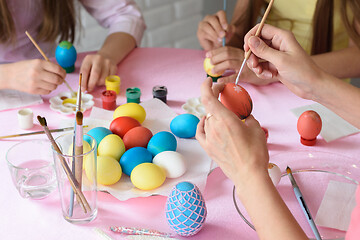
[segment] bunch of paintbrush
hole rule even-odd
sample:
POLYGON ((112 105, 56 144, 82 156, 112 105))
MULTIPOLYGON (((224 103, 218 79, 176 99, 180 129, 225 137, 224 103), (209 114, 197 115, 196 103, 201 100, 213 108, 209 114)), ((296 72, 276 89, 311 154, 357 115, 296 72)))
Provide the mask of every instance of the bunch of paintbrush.
POLYGON ((78 182, 73 174, 70 169, 64 157, 63 156, 61 151, 51 134, 49 129, 47 126, 46 118, 39 116, 37 118, 39 122, 44 129, 45 133, 50 141, 55 151, 57 152, 62 166, 73 190, 77 196, 79 200, 79 202, 85 213, 90 212, 91 210, 90 206, 81 190, 81 189, 78 182))

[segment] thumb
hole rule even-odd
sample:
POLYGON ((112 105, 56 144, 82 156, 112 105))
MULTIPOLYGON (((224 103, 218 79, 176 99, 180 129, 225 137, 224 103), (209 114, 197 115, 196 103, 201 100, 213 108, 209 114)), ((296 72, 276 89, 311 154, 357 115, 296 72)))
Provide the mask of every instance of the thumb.
POLYGON ((275 65, 276 66, 277 65, 277 61, 279 61, 280 57, 282 54, 283 53, 270 47, 262 40, 259 37, 253 36, 249 38, 248 42, 250 49, 252 52, 254 54, 259 58, 263 59, 275 65))

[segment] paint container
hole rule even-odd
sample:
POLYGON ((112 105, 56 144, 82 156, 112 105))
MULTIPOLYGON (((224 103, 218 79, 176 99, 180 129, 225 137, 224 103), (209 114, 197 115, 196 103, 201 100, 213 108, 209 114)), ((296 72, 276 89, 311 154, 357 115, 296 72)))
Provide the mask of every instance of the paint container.
POLYGON ((115 91, 111 90, 107 90, 102 92, 102 97, 101 95, 103 109, 110 110, 114 110, 116 107, 116 98, 117 96, 115 91))
POLYGON ((127 103, 140 103, 141 90, 140 89, 136 87, 131 87, 133 88, 128 88, 126 89, 126 93, 127 103))
POLYGON ((119 94, 120 90, 120 88, 121 80, 119 76, 115 75, 111 75, 107 77, 106 76, 105 82, 106 90, 112 90, 116 92, 116 94, 119 94))
POLYGON ((164 102, 165 104, 167 101, 167 88, 164 86, 156 85, 155 87, 154 85, 152 92, 153 90, 153 98, 157 98, 164 102))
POLYGON ((29 129, 33 127, 33 111, 29 108, 25 108, 20 110, 19 110, 17 114, 18 118, 18 123, 20 128, 23 129, 29 129))

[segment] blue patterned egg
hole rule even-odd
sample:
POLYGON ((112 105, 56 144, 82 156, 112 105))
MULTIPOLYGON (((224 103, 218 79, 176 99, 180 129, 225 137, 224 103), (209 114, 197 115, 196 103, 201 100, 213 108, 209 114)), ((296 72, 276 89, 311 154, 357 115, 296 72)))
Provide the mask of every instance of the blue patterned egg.
POLYGON ((201 193, 197 186, 189 182, 181 182, 174 186, 170 194, 167 199, 166 206, 166 217, 171 229, 181 236, 191 236, 199 232, 203 226, 206 218, 207 212, 205 202, 201 193))
POLYGON ((180 138, 191 138, 195 137, 197 126, 199 122, 199 118, 192 114, 182 114, 177 116, 172 120, 170 124, 170 128, 173 134, 180 138))

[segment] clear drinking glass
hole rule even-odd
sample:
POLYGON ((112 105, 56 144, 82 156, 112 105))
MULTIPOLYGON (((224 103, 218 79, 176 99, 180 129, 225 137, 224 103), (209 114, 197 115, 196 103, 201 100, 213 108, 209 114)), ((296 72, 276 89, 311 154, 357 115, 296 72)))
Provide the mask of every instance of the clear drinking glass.
POLYGON ((56 187, 56 180, 51 148, 49 140, 33 140, 31 141, 24 141, 16 144, 9 149, 6 154, 6 158, 13 182, 22 197, 34 199, 40 199, 49 195, 56 187))
POLYGON ((83 134, 87 138, 83 142, 83 154, 75 155, 73 147, 73 133, 67 133, 56 138, 55 141, 63 154, 60 154, 52 148, 55 164, 56 174, 61 201, 62 211, 64 218, 71 223, 87 223, 95 219, 97 212, 97 180, 96 176, 97 152, 97 144, 94 138, 89 135, 83 134), (84 198, 79 197, 79 195, 75 194, 68 176, 65 170, 65 163, 78 183, 81 178, 80 188, 84 198), (79 177, 79 171, 81 177, 79 177))

